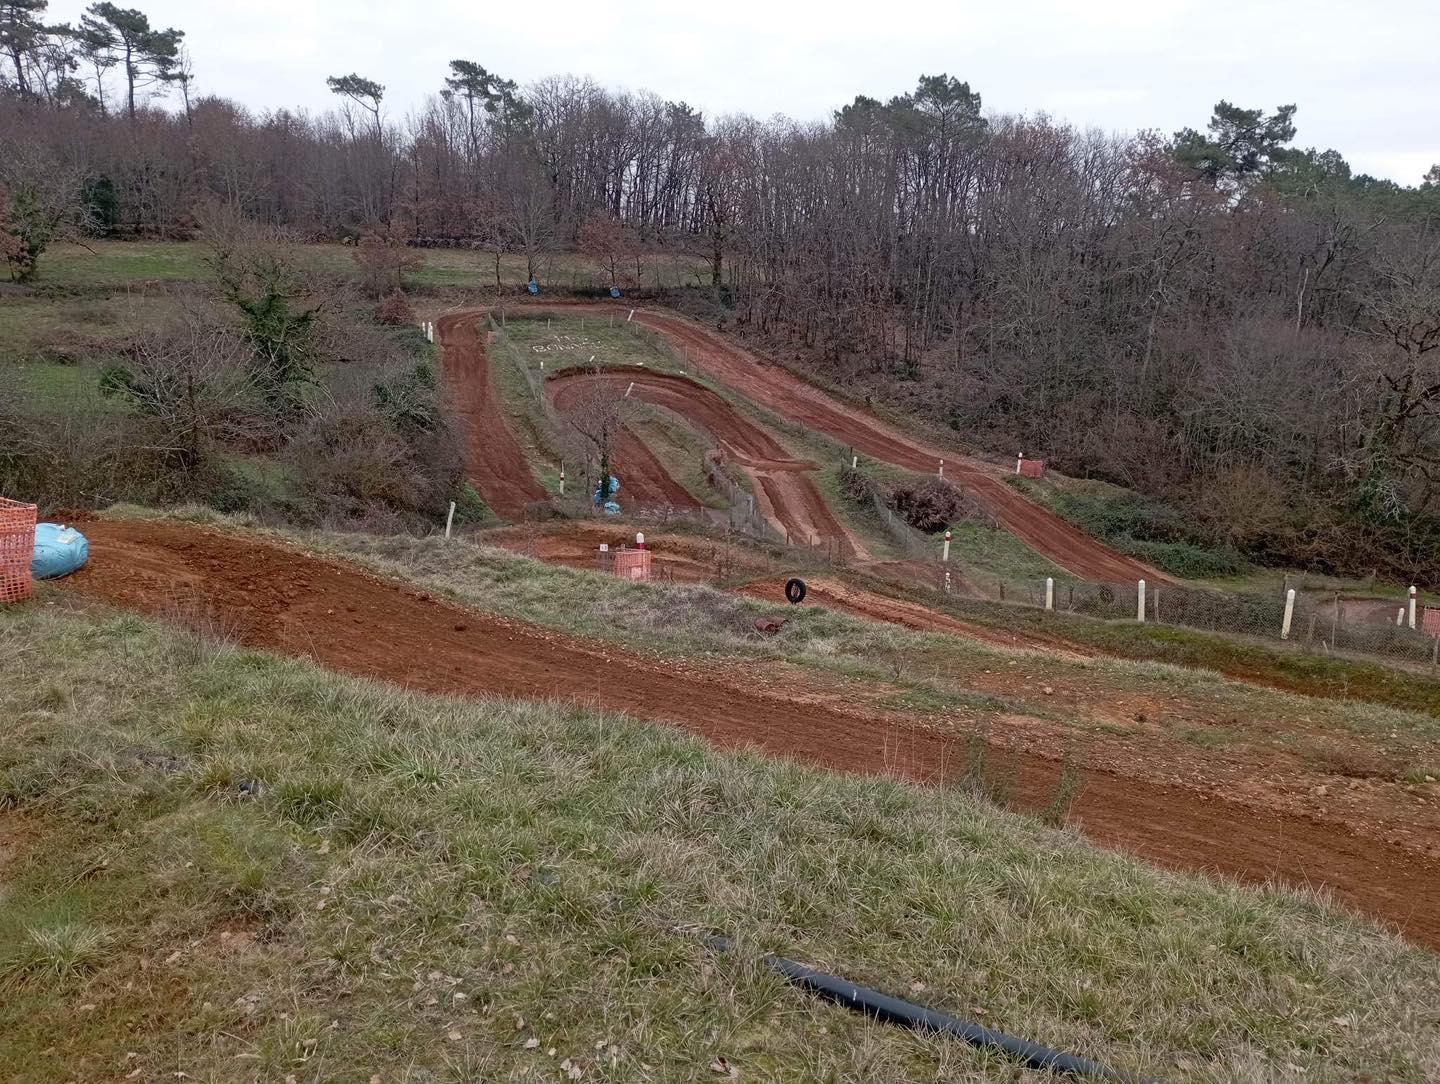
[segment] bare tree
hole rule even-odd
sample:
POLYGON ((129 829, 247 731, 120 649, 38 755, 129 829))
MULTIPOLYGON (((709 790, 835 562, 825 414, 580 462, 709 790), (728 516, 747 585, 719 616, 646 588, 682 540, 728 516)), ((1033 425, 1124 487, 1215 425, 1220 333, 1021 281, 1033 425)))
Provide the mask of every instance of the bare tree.
POLYGON ((635 417, 636 401, 602 385, 597 385, 585 390, 561 416, 571 437, 572 454, 584 467, 587 490, 593 488, 601 504, 610 499, 613 458, 625 427, 635 417))

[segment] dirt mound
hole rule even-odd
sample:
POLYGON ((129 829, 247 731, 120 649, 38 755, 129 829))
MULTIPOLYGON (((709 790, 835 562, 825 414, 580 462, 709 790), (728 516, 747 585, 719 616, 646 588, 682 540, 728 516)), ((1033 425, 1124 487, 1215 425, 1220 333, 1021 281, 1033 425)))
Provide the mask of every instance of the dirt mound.
MULTIPOLYGON (((100 522, 90 524, 91 565, 63 582, 68 590, 162 615, 197 612, 248 644, 305 656, 336 669, 432 692, 555 698, 629 712, 639 717, 676 723, 725 747, 747 746, 835 769, 937 781, 964 769, 964 748, 923 726, 864 711, 843 695, 772 680, 752 666, 741 679, 731 668, 652 658, 452 605, 408 586, 381 580, 342 563, 323 560, 281 546, 174 523, 100 522)), ((1440 948, 1440 868, 1406 849, 1338 827, 1131 777, 1098 772, 1088 775, 1072 816, 1092 838, 1172 867, 1210 870, 1247 879, 1331 887, 1341 900, 1396 925, 1421 943, 1440 948)), ((1006 751, 1018 774, 1013 791, 1022 807, 1042 808, 1054 793, 1061 766, 1045 756, 1006 751)))

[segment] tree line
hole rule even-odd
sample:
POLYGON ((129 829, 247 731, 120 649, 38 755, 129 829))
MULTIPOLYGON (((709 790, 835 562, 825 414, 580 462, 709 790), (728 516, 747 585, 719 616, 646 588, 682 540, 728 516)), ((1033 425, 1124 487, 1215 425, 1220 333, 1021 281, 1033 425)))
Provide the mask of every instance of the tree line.
POLYGON ((859 95, 821 122, 707 116, 686 104, 562 75, 522 87, 472 60, 454 59, 422 106, 397 117, 380 81, 357 73, 330 75, 336 110, 254 112, 223 98, 195 95, 181 31, 153 29, 142 14, 96 3, 77 27, 45 25, 45 0, 0 2, 0 52, 7 58, 0 123, 0 240, 11 254, 74 223, 111 235, 190 236, 198 207, 217 200, 257 221, 317 239, 387 236, 519 255, 540 278, 553 251, 579 247, 610 282, 634 282, 648 253, 685 252, 699 269, 692 305, 819 372, 956 431, 979 446, 1049 456, 1056 467, 1120 483, 1186 508, 1186 531, 1260 556, 1352 571, 1371 567, 1440 581, 1440 166, 1414 187, 1355 173, 1337 151, 1298 147, 1295 105, 1260 110, 1222 101, 1201 128, 1121 136, 984 110, 979 92, 950 75, 923 76, 912 91, 885 100, 859 95), (156 108, 157 92, 176 98, 176 108, 156 108))

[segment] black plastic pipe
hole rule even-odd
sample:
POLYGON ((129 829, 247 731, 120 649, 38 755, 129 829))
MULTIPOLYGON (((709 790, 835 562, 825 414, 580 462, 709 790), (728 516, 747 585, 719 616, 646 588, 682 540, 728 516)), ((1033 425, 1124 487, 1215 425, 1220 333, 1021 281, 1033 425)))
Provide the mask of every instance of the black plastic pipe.
MULTIPOLYGON (((1078 1077, 1146 1084, 1145 1078, 1114 1070, 1084 1058, 1029 1041, 857 985, 841 978, 817 971, 795 961, 773 955, 765 955, 762 962, 795 984, 827 1000, 884 1022, 896 1024, 916 1030, 940 1032, 957 1037, 974 1046, 1002 1052, 1028 1068, 1051 1071, 1078 1077)), ((728 937, 710 934, 703 938, 709 947, 724 952, 734 948, 728 937)))

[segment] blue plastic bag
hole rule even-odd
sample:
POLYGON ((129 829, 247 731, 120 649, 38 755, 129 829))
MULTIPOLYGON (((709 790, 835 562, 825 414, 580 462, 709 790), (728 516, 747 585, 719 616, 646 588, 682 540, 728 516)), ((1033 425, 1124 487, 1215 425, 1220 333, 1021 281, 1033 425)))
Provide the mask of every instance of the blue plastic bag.
POLYGON ((52 523, 38 523, 35 530, 35 542, 31 565, 31 576, 37 579, 57 578, 67 575, 83 567, 88 559, 88 540, 75 529, 52 523))

